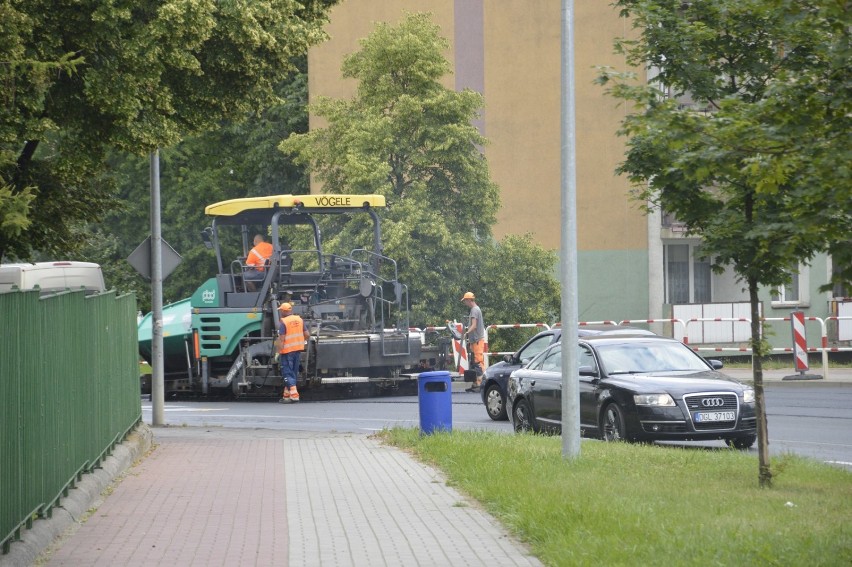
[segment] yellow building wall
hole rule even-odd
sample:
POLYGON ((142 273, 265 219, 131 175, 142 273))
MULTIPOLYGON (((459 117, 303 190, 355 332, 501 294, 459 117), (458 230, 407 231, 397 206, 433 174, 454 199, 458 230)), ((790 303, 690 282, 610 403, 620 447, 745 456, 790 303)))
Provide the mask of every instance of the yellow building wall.
MULTIPOLYGON (((441 28, 442 35, 450 41, 450 48, 444 55, 451 63, 454 59, 452 40, 454 29, 453 12, 454 0, 407 0, 403 2, 392 0, 343 0, 330 11, 330 21, 325 29, 330 39, 311 48, 308 55, 308 84, 310 101, 321 95, 339 99, 348 99, 354 97, 357 85, 355 80, 342 78, 341 68, 344 58, 360 49, 359 41, 370 34, 378 22, 397 24, 410 13, 427 12, 432 14, 433 21, 441 28)), ((448 75, 443 82, 449 88, 453 88, 453 77, 448 75)), ((315 117, 309 116, 310 127, 321 126, 315 117)))
MULTIPOLYGON (((484 87, 484 134, 489 141, 485 149, 493 181, 500 186, 502 205, 494 231, 496 237, 530 232, 545 248, 558 249, 560 241, 560 174, 561 130, 560 101, 561 75, 561 3, 553 0, 482 0, 484 87)), ((626 110, 604 94, 603 88, 593 84, 597 65, 609 65, 623 70, 626 64, 612 53, 613 38, 630 33, 629 26, 606 1, 575 2, 575 41, 578 248, 582 251, 607 250, 635 250, 647 248, 647 223, 637 204, 628 198, 629 183, 613 173, 623 156, 624 144, 615 134, 626 110)), ((456 3, 472 0, 345 0, 333 9, 327 30, 331 39, 309 51, 309 90, 311 99, 321 95, 344 99, 354 96, 355 82, 341 79, 340 68, 344 56, 359 49, 358 40, 372 32, 375 22, 397 23, 411 12, 430 12, 451 45, 457 32, 454 22, 456 3)), ((455 59, 454 46, 445 54, 452 64, 455 59)), ((444 84, 453 89, 454 77, 447 77, 444 84)), ((311 127, 322 126, 312 118, 311 127)))
POLYGON ((578 203, 579 245, 580 249, 647 249, 647 220, 638 203, 629 199, 630 184, 626 179, 615 175, 614 169, 624 158, 625 140, 616 135, 621 121, 627 114, 628 106, 606 95, 602 87, 592 83, 598 74, 596 67, 606 65, 621 70, 628 69, 624 58, 613 54, 613 39, 631 35, 630 23, 625 18, 620 18, 608 2, 578 2, 576 14, 576 63, 578 203), (607 222, 601 224, 597 219, 600 214, 607 222))

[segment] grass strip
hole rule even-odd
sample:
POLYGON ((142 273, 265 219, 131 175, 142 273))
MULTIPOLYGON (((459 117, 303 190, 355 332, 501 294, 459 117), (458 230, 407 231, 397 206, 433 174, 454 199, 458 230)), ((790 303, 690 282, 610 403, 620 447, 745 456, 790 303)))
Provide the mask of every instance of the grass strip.
POLYGON ((579 459, 562 459, 560 437, 461 431, 421 436, 418 429, 397 428, 381 432, 382 440, 407 451, 444 472, 449 484, 476 500, 531 548, 532 553, 547 565, 773 565, 852 566, 852 472, 793 455, 785 455, 772 459, 773 488, 758 488, 758 463, 755 454, 732 450, 582 441, 579 459))

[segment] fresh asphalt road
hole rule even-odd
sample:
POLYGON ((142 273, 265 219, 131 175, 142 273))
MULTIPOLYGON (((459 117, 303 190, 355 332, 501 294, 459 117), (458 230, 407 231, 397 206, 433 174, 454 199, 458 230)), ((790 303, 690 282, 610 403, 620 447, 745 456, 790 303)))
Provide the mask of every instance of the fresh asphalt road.
MULTIPOLYGON (((315 401, 302 401, 297 404, 281 404, 274 401, 178 402, 165 402, 164 417, 167 425, 174 426, 182 425, 277 429, 322 432, 346 432, 369 433, 392 427, 418 427, 420 422, 418 395, 392 397, 360 398, 349 400, 315 401)), ((486 414, 479 394, 459 392, 452 394, 452 428, 461 430, 482 429, 512 432, 512 426, 507 422, 494 422, 486 414)), ((147 423, 151 423, 151 403, 143 400, 143 417, 147 423)))
POLYGON ((766 385, 767 415, 771 454, 792 453, 834 463, 852 470, 852 383, 774 383, 766 385))
MULTIPOLYGON (((166 401, 164 408, 165 426, 235 427, 308 431, 369 433, 392 427, 416 427, 420 424, 418 397, 414 395, 346 400, 303 402, 285 405, 269 401, 260 402, 244 401, 166 401)), ((771 454, 793 453, 836 464, 852 470, 852 383, 791 383, 766 383, 767 414, 771 454)), ((478 394, 455 392, 452 396, 452 424, 454 429, 512 432, 510 422, 493 422, 486 414, 478 394)), ((151 425, 151 402, 143 401, 143 419, 151 425)), ((714 447, 725 447, 721 441, 683 445, 714 447)))

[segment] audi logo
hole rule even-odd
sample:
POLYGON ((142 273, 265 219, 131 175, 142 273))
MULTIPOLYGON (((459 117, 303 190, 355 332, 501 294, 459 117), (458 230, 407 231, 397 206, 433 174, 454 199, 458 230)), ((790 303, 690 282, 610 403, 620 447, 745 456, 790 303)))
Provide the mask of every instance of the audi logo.
POLYGON ((720 407, 724 405, 724 399, 717 397, 715 398, 706 398, 701 400, 701 405, 708 408, 713 407, 720 407))

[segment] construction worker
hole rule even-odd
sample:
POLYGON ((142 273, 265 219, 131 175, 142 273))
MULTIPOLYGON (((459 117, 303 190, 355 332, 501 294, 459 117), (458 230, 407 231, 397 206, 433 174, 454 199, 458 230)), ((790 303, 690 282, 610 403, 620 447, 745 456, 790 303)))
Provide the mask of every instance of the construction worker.
POLYGON ((481 308, 476 304, 474 292, 466 292, 461 300, 470 310, 469 324, 467 328, 464 332, 464 338, 468 339, 468 343, 473 356, 472 367, 476 374, 474 385, 467 389, 468 392, 479 392, 482 379, 484 363, 485 329, 481 308))
POLYGON ((262 280, 264 275, 266 265, 273 252, 273 245, 267 242, 262 234, 258 234, 253 238, 254 246, 249 253, 246 259, 246 269, 244 274, 244 278, 248 284, 248 288, 253 291, 255 287, 254 281, 262 280))
POLYGON ((292 304, 285 302, 280 305, 279 310, 281 317, 279 335, 279 362, 284 383, 284 390, 280 402, 285 403, 298 402, 300 398, 296 385, 301 353, 305 350, 305 344, 311 334, 305 329, 303 319, 292 312, 292 304))
POLYGON ((273 252, 273 247, 271 243, 266 242, 264 236, 260 234, 256 234, 253 241, 254 246, 247 257, 246 262, 247 265, 255 268, 260 272, 265 271, 265 266, 273 252))

